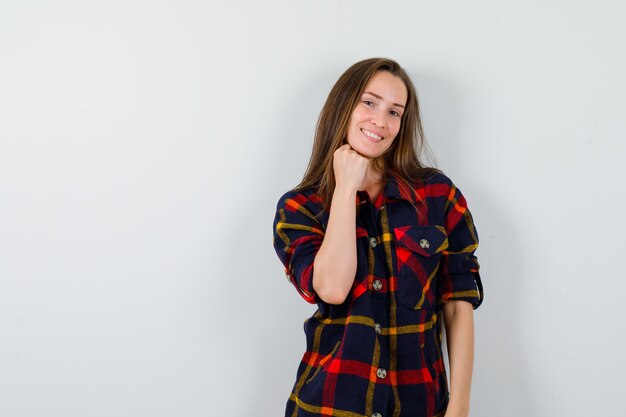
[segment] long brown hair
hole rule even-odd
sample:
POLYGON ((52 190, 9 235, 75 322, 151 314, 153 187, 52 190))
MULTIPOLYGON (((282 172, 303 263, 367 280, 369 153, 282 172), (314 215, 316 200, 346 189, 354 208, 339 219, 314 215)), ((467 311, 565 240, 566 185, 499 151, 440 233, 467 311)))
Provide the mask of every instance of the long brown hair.
POLYGON ((402 116, 400 129, 390 148, 383 154, 371 161, 375 169, 383 173, 383 180, 387 180, 389 174, 393 173, 408 187, 436 172, 442 172, 436 168, 424 165, 419 157, 426 152, 430 160, 434 161, 427 145, 422 127, 418 99, 414 85, 407 73, 397 62, 386 58, 370 58, 355 63, 342 74, 331 90, 318 118, 311 157, 302 181, 294 189, 298 191, 312 187, 321 198, 325 209, 329 210, 335 186, 333 163, 334 151, 343 145, 353 110, 359 102, 366 86, 373 75, 380 71, 387 71, 402 80, 407 90, 407 101, 405 110, 402 116))

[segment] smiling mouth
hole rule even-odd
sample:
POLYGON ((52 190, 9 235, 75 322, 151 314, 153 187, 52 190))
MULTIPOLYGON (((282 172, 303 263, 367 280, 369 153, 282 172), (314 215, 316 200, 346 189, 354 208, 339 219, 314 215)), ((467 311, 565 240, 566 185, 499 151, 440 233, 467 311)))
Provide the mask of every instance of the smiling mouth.
POLYGON ((382 137, 377 135, 372 132, 369 131, 364 129, 360 129, 363 134, 369 138, 377 142, 381 141, 384 138, 382 137))

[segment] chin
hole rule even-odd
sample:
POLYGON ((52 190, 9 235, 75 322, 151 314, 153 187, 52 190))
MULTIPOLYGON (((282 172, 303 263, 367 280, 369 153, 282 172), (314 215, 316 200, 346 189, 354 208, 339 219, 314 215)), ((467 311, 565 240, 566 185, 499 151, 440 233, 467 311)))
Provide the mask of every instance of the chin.
POLYGON ((378 155, 372 154, 372 152, 366 147, 362 146, 359 144, 355 145, 349 142, 348 142, 352 149, 359 153, 361 155, 370 159, 375 157, 378 155))
POLYGON ((372 159, 376 158, 382 155, 384 153, 380 152, 372 152, 369 150, 361 148, 352 148, 354 149, 360 154, 365 157, 372 159))
POLYGON ((354 150, 360 154, 360 155, 369 159, 373 159, 375 156, 376 155, 372 155, 370 152, 364 151, 358 148, 353 148, 354 150))

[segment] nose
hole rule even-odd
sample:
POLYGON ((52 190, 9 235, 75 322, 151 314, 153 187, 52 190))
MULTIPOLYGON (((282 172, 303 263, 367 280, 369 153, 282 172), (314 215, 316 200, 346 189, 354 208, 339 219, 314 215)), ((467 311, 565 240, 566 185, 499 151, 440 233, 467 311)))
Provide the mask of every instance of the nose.
POLYGON ((376 112, 376 113, 372 115, 372 117, 371 122, 376 126, 380 128, 384 128, 385 126, 385 115, 381 112, 376 112))

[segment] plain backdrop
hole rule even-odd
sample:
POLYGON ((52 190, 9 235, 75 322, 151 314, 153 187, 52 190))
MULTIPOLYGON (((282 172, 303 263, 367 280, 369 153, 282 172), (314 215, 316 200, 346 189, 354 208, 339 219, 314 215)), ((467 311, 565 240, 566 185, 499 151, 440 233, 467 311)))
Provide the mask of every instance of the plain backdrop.
POLYGON ((272 245, 272 225, 277 199, 300 181, 309 158, 316 119, 333 82, 355 61, 374 56, 392 57, 407 69, 417 86, 427 138, 441 168, 466 195, 481 241, 478 252, 486 301, 475 313, 476 347, 471 417, 623 416, 622 393, 625 384, 624 273, 626 112, 625 3, 618 1, 346 1, 3 1, 0 5, 0 417, 281 416, 306 344, 302 324, 317 308, 305 302, 287 281, 272 245))

